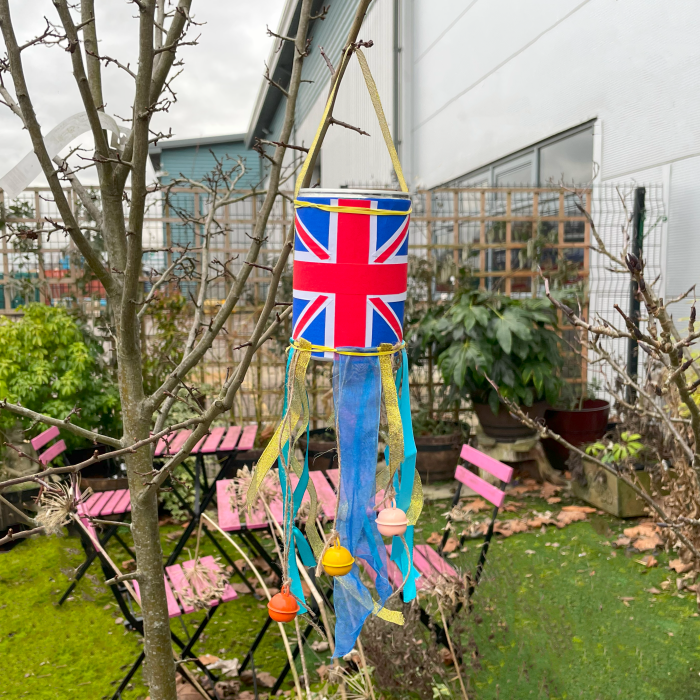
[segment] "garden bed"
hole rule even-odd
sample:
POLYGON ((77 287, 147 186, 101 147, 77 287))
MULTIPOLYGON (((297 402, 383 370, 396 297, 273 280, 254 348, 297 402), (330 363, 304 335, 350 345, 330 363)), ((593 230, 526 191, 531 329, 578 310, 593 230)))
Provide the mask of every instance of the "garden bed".
MULTIPOLYGON (((643 555, 624 546, 623 530, 635 524, 606 515, 590 514, 588 522, 575 522, 561 529, 552 526, 495 539, 475 600, 474 614, 467 624, 474 657, 466 664, 471 698, 490 700, 509 698, 633 698, 643 700, 700 697, 700 656, 696 642, 700 629, 695 592, 677 590, 675 573, 668 570, 669 555, 653 551, 658 564, 650 569, 640 563, 643 555)), ((0 697, 40 700, 68 697, 76 700, 100 698, 110 693, 111 682, 119 679, 141 648, 139 635, 126 630, 96 564, 62 608, 55 604, 67 584, 66 573, 83 558, 77 538, 35 538, 0 556, 0 655, 14 661, 5 667, 0 697)), ((264 603, 241 593, 239 599, 221 607, 194 651, 227 659, 241 658, 267 614, 264 603)), ((500 515, 503 522, 550 511, 555 521, 563 506, 579 503, 563 496, 561 502, 549 503, 537 493, 518 494, 505 505, 519 504, 500 515)), ((276 676, 286 661, 280 636, 270 630, 255 657, 257 670, 276 676)), ((424 541, 443 527, 447 500, 427 504, 415 540, 424 541)), ((461 567, 474 567, 480 542, 473 540, 450 560, 461 567)), ((180 526, 169 524, 161 528, 165 553, 171 549, 180 526)), ((147 697, 139 672, 124 700, 147 697)), ((309 666, 328 665, 328 654, 306 649, 309 666)), ((115 546, 109 550, 120 562, 128 557, 115 546)), ((184 618, 190 630, 201 614, 197 613, 184 618)), ((178 619, 173 621, 174 629, 182 633, 178 619)), ((203 548, 208 555, 210 545, 203 539, 203 548)))

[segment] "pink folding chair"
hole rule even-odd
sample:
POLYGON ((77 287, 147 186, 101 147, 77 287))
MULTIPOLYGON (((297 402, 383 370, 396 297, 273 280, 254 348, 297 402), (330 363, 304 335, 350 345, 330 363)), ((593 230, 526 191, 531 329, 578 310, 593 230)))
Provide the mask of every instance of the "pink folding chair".
MULTIPOLYGON (((455 477, 458 483, 453 502, 453 507, 457 506, 460 498, 462 485, 467 486, 494 505, 492 517, 484 539, 476 569, 475 574, 470 583, 469 590, 470 598, 481 578, 499 509, 505 500, 505 490, 513 475, 513 469, 507 465, 483 453, 466 443, 462 448, 460 457, 466 462, 487 472, 499 480, 500 486, 493 485, 462 465, 456 467, 455 477)), ((438 552, 442 552, 449 536, 449 527, 446 526, 438 552)))
MULTIPOLYGON (((190 513, 191 519, 167 560, 166 566, 174 565, 186 545, 188 540, 199 524, 201 515, 213 500, 217 498, 223 478, 230 468, 239 453, 253 449, 258 425, 243 426, 215 427, 192 448, 190 454, 196 457, 194 474, 190 471, 195 487, 195 500, 193 509, 174 485, 173 491, 184 509, 190 513), (204 462, 204 455, 216 455, 221 465, 211 484, 207 482, 204 462)), ((169 443, 161 439, 156 447, 155 456, 161 456, 176 454, 191 434, 191 430, 181 430, 169 443)), ((217 549, 221 555, 253 593, 254 589, 209 528, 204 528, 203 533, 217 549)))
POLYGON ((30 441, 30 443, 38 455, 38 458, 42 465, 46 465, 66 450, 66 444, 62 439, 57 441, 41 453, 39 453, 39 450, 60 436, 59 427, 54 426, 44 431, 30 441))
MULTIPOLYGON (((208 587, 220 573, 220 567, 211 555, 199 559, 209 582, 196 577, 191 585, 185 572, 194 568, 195 564, 194 560, 165 567, 164 580, 169 618, 179 618, 194 611, 192 584, 198 597, 205 595, 208 587)), ((230 584, 226 583, 220 598, 209 601, 206 614, 191 636, 183 622, 183 627, 189 638, 185 643, 171 629, 171 640, 180 649, 181 658, 191 658, 194 662, 209 678, 213 686, 218 680, 197 657, 192 650, 220 604, 232 601, 237 598, 237 593, 230 584)), ((133 581, 131 591, 123 584, 112 584, 110 588, 121 611, 128 623, 142 635, 143 625, 141 617, 135 614, 126 596, 132 592, 136 601, 140 606, 140 589, 137 581, 133 581)), ((85 504, 80 504, 78 510, 81 527, 85 536, 90 539, 99 557, 106 579, 110 579, 117 574, 99 539, 93 523, 87 516, 85 504)), ((141 652, 112 696, 112 700, 120 700, 124 690, 144 660, 144 653, 141 652)))

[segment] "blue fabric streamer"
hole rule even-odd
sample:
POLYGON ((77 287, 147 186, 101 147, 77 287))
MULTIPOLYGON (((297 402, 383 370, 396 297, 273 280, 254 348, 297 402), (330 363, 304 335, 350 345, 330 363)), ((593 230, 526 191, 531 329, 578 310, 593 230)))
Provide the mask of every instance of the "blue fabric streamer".
MULTIPOLYGON (((402 352, 402 362, 396 378, 396 385, 403 431, 404 453, 404 460, 394 476, 394 487, 396 494, 396 504, 398 508, 406 512, 410 506, 415 476, 415 469, 417 450, 413 434, 408 376, 408 364, 405 348, 402 352)), ((393 537, 391 558, 398 566, 404 580, 411 564, 410 574, 402 591, 403 601, 408 602, 417 597, 416 580, 420 575, 412 564, 413 560, 413 546, 414 526, 409 526, 404 536, 410 555, 410 561, 400 537, 393 537)), ((385 461, 389 464, 389 445, 385 450, 385 461)))
MULTIPOLYGON (((339 506, 336 527, 342 544, 356 559, 361 558, 369 564, 377 574, 375 585, 381 606, 393 592, 388 580, 386 550, 375 524, 374 502, 381 395, 381 377, 378 357, 364 357, 336 355, 333 368, 333 386, 341 470, 339 493, 339 506)), ((335 658, 344 656, 352 650, 366 618, 374 610, 374 601, 369 591, 360 580, 359 569, 356 562, 348 574, 334 579, 334 599, 336 615, 335 637, 336 641, 335 658)))

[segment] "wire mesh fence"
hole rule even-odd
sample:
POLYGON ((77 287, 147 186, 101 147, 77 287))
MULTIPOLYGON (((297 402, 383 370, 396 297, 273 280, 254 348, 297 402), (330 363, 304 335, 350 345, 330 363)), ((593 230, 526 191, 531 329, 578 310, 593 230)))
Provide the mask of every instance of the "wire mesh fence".
MULTIPOLYGON (((621 253, 632 251, 633 224, 635 191, 643 187, 644 206, 641 212, 642 220, 640 242, 640 254, 645 266, 645 280, 663 294, 663 248, 667 218, 665 210, 662 185, 657 183, 612 183, 604 183, 595 189, 592 200, 594 221, 601 240, 606 250, 619 261, 621 253)), ((597 250, 591 250, 589 314, 592 321, 604 319, 616 327, 624 329, 624 321, 615 308, 617 304, 625 313, 630 314, 630 275, 624 266, 597 250)), ((615 384, 616 374, 608 364, 594 362, 592 357, 588 374, 589 381, 604 392, 615 384)), ((623 339, 604 339, 601 344, 623 368, 628 366, 628 341, 623 339)), ((643 374, 647 366, 647 355, 634 352, 633 363, 638 363, 638 374, 643 374)), ((646 328, 646 319, 643 313, 639 319, 640 329, 644 332, 646 328)))
MULTIPOLYGON (((591 212, 601 235, 612 251, 624 242, 621 227, 625 218, 624 187, 603 186, 593 189, 510 187, 452 187, 414 193, 409 247, 412 259, 429 261, 432 277, 417 293, 416 304, 428 304, 449 297, 458 270, 467 269, 475 286, 519 297, 541 296, 544 292, 539 270, 580 291, 583 308, 594 314, 607 312, 615 301, 624 301, 630 279, 607 271, 605 262, 590 251, 591 229, 585 212, 591 212)), ((0 314, 14 315, 25 302, 34 301, 79 309, 99 329, 108 323, 108 301, 103 288, 91 275, 64 229, 48 188, 29 188, 17 199, 3 204, 0 281, 0 314)), ((209 201, 204 191, 174 187, 167 200, 160 191, 150 196, 145 225, 142 285, 146 296, 160 272, 186 254, 196 262, 209 201)), ((208 394, 214 393, 239 360, 267 292, 267 271, 253 269, 243 296, 226 323, 225 328, 192 377, 208 394)), ((265 424, 275 422, 282 410, 285 351, 291 328, 289 320, 279 334, 259 351, 232 408, 232 420, 265 424)), ((231 272, 220 276, 210 285, 204 311, 214 315, 231 288, 233 277, 241 271, 263 195, 244 193, 248 196, 219 210, 211 243, 211 257, 231 272)), ((647 186, 648 212, 645 222, 644 255, 654 277, 661 266, 661 225, 653 225, 664 214, 660 185, 647 186)), ((314 427, 325 425, 332 408, 330 363, 314 363, 308 387, 314 427)), ((267 227, 260 262, 263 266, 275 261, 294 213, 287 197, 280 197, 276 202, 267 227)), ((441 379, 430 356, 413 374, 417 402, 435 401, 441 379)), ((72 191, 67 193, 86 235, 99 247, 98 231, 72 191)), ((197 276, 182 274, 168 290, 189 299, 196 298, 197 276)), ((564 372, 570 382, 584 382, 588 368, 571 352, 564 372)), ((144 320, 145 353, 157 347, 158 326, 147 313, 144 320)), ((291 260, 277 296, 280 301, 291 301, 291 260)), ((573 329, 562 326, 564 341, 576 345, 573 329)), ((456 418, 464 406, 450 407, 456 418)), ((186 326, 186 316, 178 320, 186 326)))

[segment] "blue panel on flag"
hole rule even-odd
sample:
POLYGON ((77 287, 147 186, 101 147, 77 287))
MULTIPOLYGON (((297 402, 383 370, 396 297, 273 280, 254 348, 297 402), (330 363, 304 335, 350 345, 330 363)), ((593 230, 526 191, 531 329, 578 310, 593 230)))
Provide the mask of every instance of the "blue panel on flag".
POLYGON ((308 252, 308 249, 305 247, 298 234, 295 234, 295 239, 294 250, 298 252, 308 252))
POLYGON ((293 315, 293 322, 292 327, 295 328, 297 321, 301 315, 303 311, 308 305, 311 300, 294 297, 293 300, 293 307, 292 311, 293 315))
MULTIPOLYGON (((403 226, 405 219, 399 216, 377 216, 377 248, 381 249, 390 238, 403 226)), ((410 206, 410 202, 398 200, 379 200, 378 204, 378 208, 398 211, 407 211, 410 206)), ((406 255, 408 250, 407 240, 395 254, 406 255)))
POLYGON ((388 305, 396 315, 402 328, 403 327, 404 311, 405 301, 399 301, 395 302, 388 302, 388 305))
POLYGON ((303 315, 304 311, 312 302, 308 300, 294 297, 293 302, 293 320, 292 325, 294 338, 302 337, 315 345, 325 345, 326 308, 322 309, 310 323, 306 323, 303 328, 297 326, 297 322, 303 315))
MULTIPOLYGON (((329 245, 330 231, 330 213, 314 208, 309 207, 307 208, 297 208, 296 214, 302 224, 324 248, 328 249, 329 245)), ((327 198, 313 198, 314 203, 330 205, 331 200, 327 198)), ((296 246, 300 242, 297 234, 295 245, 295 250, 306 250, 305 246, 300 248, 296 246)), ((312 201, 311 198, 298 198, 303 201, 312 201)))
POLYGON ((371 331, 372 335, 371 347, 377 347, 382 343, 386 343, 395 344, 398 340, 396 333, 383 317, 383 316, 374 309, 372 311, 372 327, 371 331))

